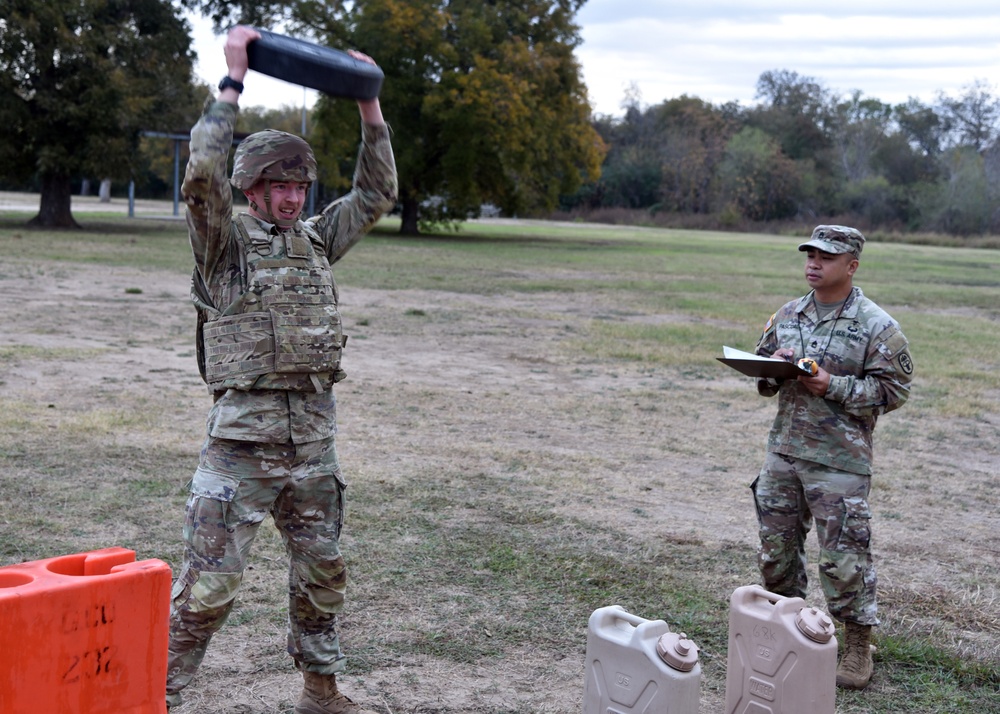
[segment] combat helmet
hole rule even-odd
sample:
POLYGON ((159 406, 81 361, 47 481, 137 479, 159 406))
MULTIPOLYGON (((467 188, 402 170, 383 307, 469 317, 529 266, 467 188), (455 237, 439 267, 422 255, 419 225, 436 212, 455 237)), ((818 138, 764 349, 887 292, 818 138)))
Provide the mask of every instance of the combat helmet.
POLYGON ((304 139, 292 134, 271 129, 267 129, 251 134, 239 144, 234 155, 234 165, 231 184, 239 190, 250 190, 261 179, 272 181, 290 181, 312 183, 317 179, 317 165, 312 149, 304 139))

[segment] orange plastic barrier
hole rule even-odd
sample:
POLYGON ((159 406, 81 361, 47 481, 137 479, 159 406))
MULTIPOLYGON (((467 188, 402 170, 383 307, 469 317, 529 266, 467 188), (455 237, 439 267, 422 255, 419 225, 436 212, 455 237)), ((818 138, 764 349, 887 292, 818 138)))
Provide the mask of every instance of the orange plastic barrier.
POLYGON ((158 560, 135 561, 135 551, 116 547, 0 568, 0 714, 166 714, 165 692, 171 571, 168 565, 158 560))

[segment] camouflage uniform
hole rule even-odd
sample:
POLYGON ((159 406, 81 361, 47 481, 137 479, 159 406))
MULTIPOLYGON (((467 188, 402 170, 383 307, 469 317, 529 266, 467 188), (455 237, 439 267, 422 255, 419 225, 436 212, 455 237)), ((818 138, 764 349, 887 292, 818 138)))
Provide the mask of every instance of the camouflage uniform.
POLYGON ((820 318, 812 293, 784 305, 768 322, 755 350, 759 355, 770 356, 781 347, 795 349, 794 361, 804 357, 815 359, 832 377, 825 397, 814 396, 798 381, 758 380, 758 392, 765 396, 779 395, 778 411, 769 435, 767 460, 753 486, 760 531, 759 565, 765 588, 780 595, 806 597, 805 538, 815 517, 820 547, 819 574, 830 612, 835 618, 865 625, 876 625, 876 574, 871 558, 868 496, 870 485, 873 431, 879 415, 900 407, 907 400, 913 368, 906 339, 893 319, 855 287, 839 309, 820 318))
POLYGON ((270 513, 285 542, 290 561, 288 649, 299 669, 326 674, 343 671, 344 663, 336 631, 336 618, 345 597, 346 567, 338 545, 344 511, 344 483, 335 448, 336 403, 331 384, 344 376, 339 364, 341 342, 337 292, 330 269, 397 200, 396 172, 387 127, 363 124, 363 140, 351 192, 318 215, 285 231, 245 213, 233 218, 232 194, 225 170, 238 108, 231 103, 213 102, 192 130, 191 152, 183 187, 195 267, 192 295, 199 314, 199 365, 216 399, 207 419, 207 438, 190 489, 184 530, 185 558, 173 587, 167 691, 169 700, 192 681, 212 635, 222 626, 235 600, 252 542, 262 520, 270 513), (281 338, 318 332, 324 333, 317 343, 304 346, 281 338), (269 332, 256 334, 246 326, 247 320, 266 320, 269 332), (269 297, 279 299, 265 311, 258 305, 269 297), (304 353, 306 363, 298 373, 295 361, 304 353), (278 323, 294 324, 284 334, 278 323))

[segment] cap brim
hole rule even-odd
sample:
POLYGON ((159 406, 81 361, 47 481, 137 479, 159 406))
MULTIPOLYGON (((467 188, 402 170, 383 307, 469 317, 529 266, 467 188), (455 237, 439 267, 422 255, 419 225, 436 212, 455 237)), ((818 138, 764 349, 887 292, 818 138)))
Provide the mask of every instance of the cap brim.
POLYGON ((842 243, 837 243, 820 240, 811 240, 799 245, 798 250, 803 251, 813 248, 832 254, 840 254, 853 253, 852 249, 848 246, 842 243))

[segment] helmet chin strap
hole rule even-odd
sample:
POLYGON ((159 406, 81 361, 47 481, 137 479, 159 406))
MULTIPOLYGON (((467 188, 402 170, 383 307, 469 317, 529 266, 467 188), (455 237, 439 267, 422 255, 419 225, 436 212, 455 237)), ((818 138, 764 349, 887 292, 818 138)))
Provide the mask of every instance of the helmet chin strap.
MULTIPOLYGON (((265 187, 264 198, 266 209, 263 213, 269 221, 283 230, 293 227, 298 217, 290 222, 286 219, 279 219, 274 213, 271 206, 271 179, 265 179, 265 187)), ((260 210, 255 208, 255 210, 260 210)))
POLYGON ((279 229, 286 230, 294 226, 299 217, 292 221, 280 218, 273 212, 271 204, 271 179, 264 179, 264 201, 265 207, 263 211, 258 205, 249 191, 245 193, 252 211, 262 218, 277 226, 279 229))

